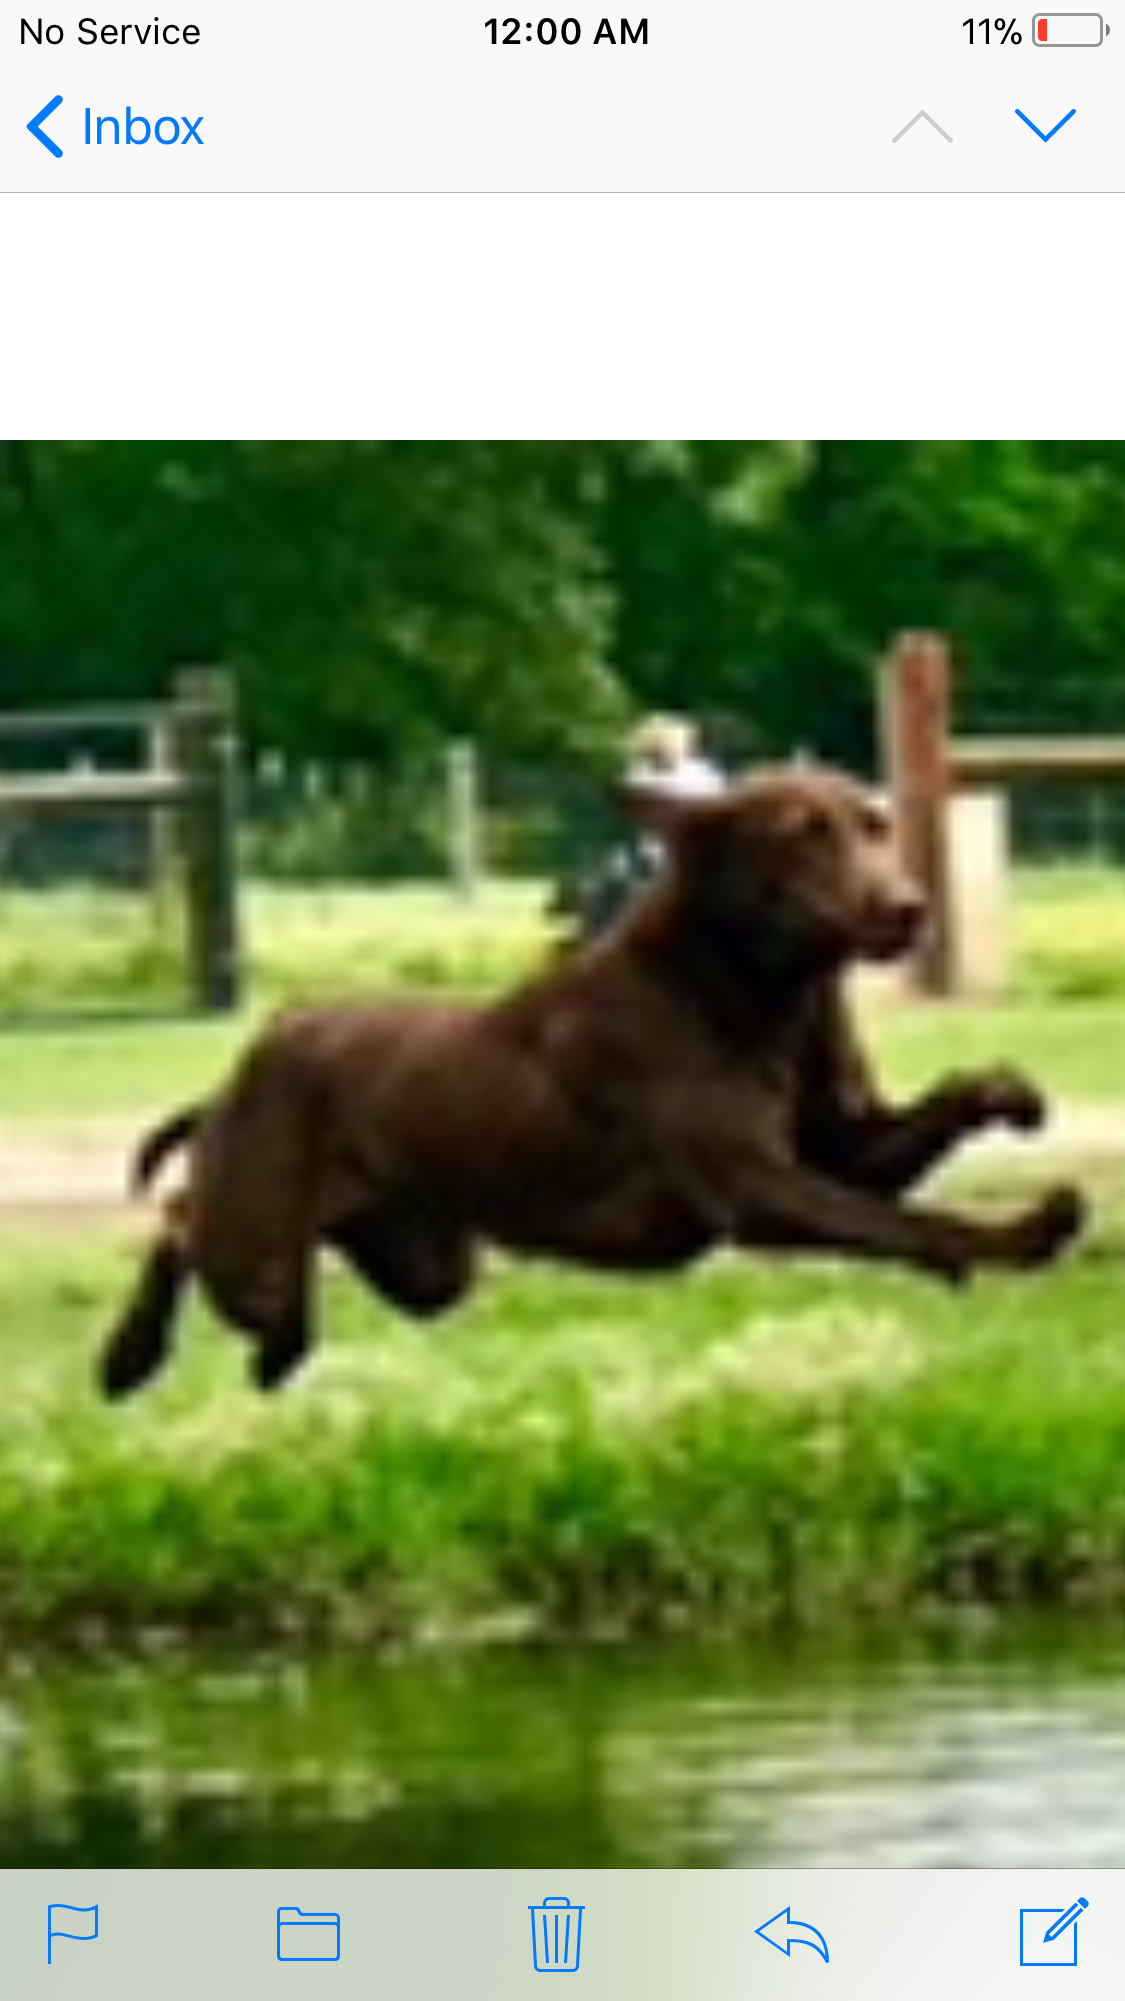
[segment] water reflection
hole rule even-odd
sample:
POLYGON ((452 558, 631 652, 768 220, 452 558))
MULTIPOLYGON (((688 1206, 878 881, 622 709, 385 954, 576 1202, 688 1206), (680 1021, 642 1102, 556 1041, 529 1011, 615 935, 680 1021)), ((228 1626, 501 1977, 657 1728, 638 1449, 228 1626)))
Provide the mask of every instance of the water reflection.
POLYGON ((0 1867, 93 1863, 109 1866, 533 1866, 1119 1866, 1123 1858, 1119 1802, 1125 1783, 1125 1637, 1022 1633, 1002 1639, 895 1649, 522 1652, 377 1664, 355 1657, 288 1663, 163 1663, 32 1675, 11 1671, 0 1684, 0 1867))

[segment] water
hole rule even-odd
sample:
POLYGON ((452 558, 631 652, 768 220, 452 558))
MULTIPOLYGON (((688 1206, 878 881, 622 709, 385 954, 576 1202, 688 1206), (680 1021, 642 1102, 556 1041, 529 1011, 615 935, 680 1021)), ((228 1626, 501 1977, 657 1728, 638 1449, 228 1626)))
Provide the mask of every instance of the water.
POLYGON ((277 1664, 208 1660, 32 1673, 10 1667, 0 1685, 0 1866, 375 1866, 1121 1866, 1125 1858, 1125 1637, 1025 1633, 999 1641, 823 1652, 748 1649, 498 1653, 381 1664, 355 1657, 277 1664))

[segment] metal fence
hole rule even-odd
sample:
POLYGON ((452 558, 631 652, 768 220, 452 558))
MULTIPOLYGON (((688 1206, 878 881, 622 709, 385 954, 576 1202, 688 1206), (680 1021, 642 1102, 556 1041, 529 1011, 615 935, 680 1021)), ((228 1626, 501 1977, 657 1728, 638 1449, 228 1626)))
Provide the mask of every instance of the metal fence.
MULTIPOLYGON (((970 660, 955 668, 953 692, 958 733, 975 739, 1121 737, 1125 728, 1114 688, 1097 676, 1053 659, 1031 663, 1021 673, 985 673, 970 660)), ((1033 862, 1107 863, 1116 866, 1125 862, 1125 780, 1101 775, 1084 778, 1068 777, 1065 784, 1034 777, 1011 777, 1005 784, 1012 849, 1017 860, 1033 862)))
MULTIPOLYGON (((237 841, 241 870, 254 879, 284 882, 448 882, 469 891, 478 875, 563 881, 587 874, 626 831, 611 779, 561 764, 517 762, 457 747, 384 762, 324 763, 265 751, 245 758, 240 775, 237 841)), ((160 876, 167 829, 161 820, 93 806, 65 817, 0 815, 0 889, 42 890, 77 883, 145 894, 160 876)), ((1060 786, 1028 778, 1007 786, 1013 849, 1017 861, 1125 864, 1125 783, 1099 778, 1060 786)), ((85 778, 150 755, 134 725, 131 736, 84 732, 78 717, 53 744, 52 768, 85 778)), ((41 746, 5 737, 0 742, 0 781, 45 769, 41 746)))
MULTIPOLYGON (((181 673, 164 705, 91 707, 85 710, 0 713, 0 888, 5 894, 5 917, 16 916, 17 891, 24 891, 25 939, 28 912, 42 912, 52 890, 66 885, 149 892, 151 942, 176 939, 187 997, 205 1009, 235 1005, 241 983, 235 835, 237 750, 232 686, 226 676, 201 670, 181 673)), ((5 973, 13 974, 21 954, 18 924, 6 923, 0 936, 5 973)), ((98 928, 92 913, 78 921, 80 929, 98 928)))
MULTIPOLYGON (((92 805, 88 811, 56 817, 9 809, 0 814, 0 881, 32 890, 80 880, 120 888, 140 888, 151 874, 153 829, 133 814, 92 805)), ((10 781, 18 785, 42 777, 71 779, 76 785, 105 771, 142 771, 150 763, 150 749, 157 732, 156 710, 122 707, 113 711, 94 709, 72 712, 49 729, 26 727, 18 715, 0 718, 0 785, 10 781)))
POLYGON ((492 758, 476 746, 452 745, 445 750, 383 763, 322 764, 266 753, 250 760, 243 779, 241 841, 244 864, 250 875, 267 880, 448 881, 467 890, 480 875, 556 879, 585 869, 621 832, 612 783, 567 766, 513 762, 492 758))
MULTIPOLYGON (((243 759, 238 788, 238 849, 242 871, 256 879, 282 881, 450 882, 466 890, 483 874, 553 880, 587 868, 623 830, 611 782, 565 766, 494 761, 467 744, 384 762, 325 763, 262 752, 243 759)), ((159 872, 162 825, 94 804, 61 818, 8 812, 0 816, 0 885, 38 891, 76 883, 144 893, 159 872)), ((154 759, 145 712, 112 729, 85 726, 78 715, 53 738, 48 756, 41 741, 6 733, 0 739, 0 784, 49 771, 78 780, 95 780, 100 772, 149 769, 154 759)))

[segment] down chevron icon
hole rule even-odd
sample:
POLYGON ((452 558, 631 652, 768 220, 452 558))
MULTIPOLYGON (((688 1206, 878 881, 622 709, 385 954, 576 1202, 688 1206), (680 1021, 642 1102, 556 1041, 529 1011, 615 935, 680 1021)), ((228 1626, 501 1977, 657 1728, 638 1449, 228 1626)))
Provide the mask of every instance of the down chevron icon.
POLYGON ((1021 110, 1017 108, 1016 115, 1045 143, 1054 137, 1077 113, 1074 108, 1057 121, 1050 130, 1045 132, 1026 114, 1021 110))

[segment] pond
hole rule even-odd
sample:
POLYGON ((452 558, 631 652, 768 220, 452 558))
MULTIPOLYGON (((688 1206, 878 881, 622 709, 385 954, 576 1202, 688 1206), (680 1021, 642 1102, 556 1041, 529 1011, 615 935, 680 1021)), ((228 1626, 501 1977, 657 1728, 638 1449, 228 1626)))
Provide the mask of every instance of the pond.
POLYGON ((923 1646, 744 1648, 481 1652, 378 1663, 351 1655, 277 1662, 198 1658, 113 1667, 9 1667, 0 1685, 0 1865, 429 1867, 1120 1866, 1125 1843, 1119 1806, 1125 1791, 1125 1634, 1022 1631, 999 1638, 949 1638, 923 1646))

